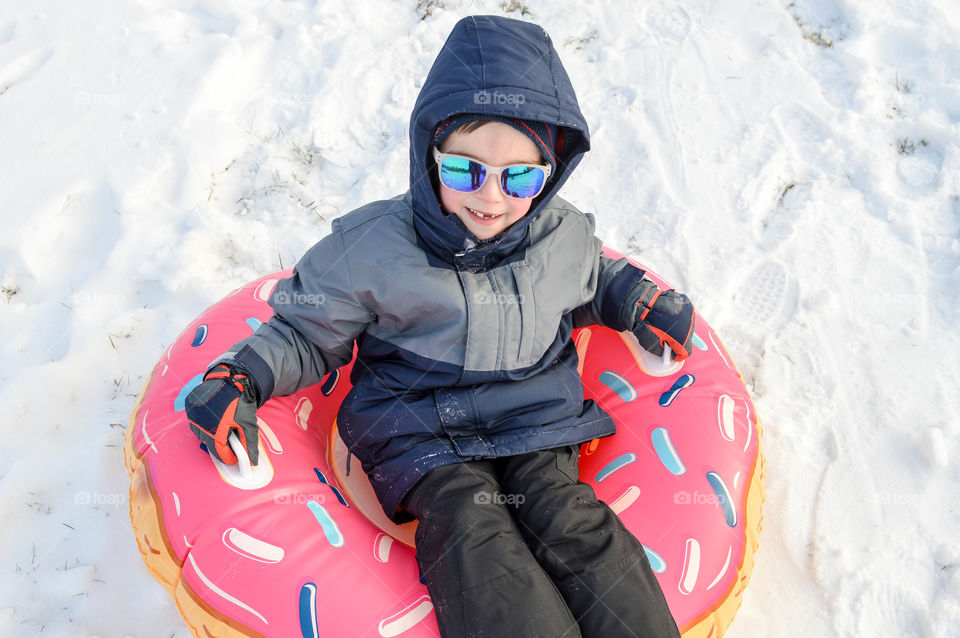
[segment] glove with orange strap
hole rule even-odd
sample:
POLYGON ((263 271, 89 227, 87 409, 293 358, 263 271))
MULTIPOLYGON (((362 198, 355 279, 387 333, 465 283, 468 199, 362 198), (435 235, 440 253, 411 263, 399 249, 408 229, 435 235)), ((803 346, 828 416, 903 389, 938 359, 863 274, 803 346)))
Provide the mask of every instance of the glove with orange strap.
POLYGON ((238 460, 228 442, 228 437, 235 431, 252 465, 257 465, 259 453, 258 425, 256 418, 259 391, 245 369, 221 363, 210 369, 204 377, 204 381, 190 392, 185 402, 185 409, 191 429, 197 437, 217 459, 228 465, 236 464, 238 460))
POLYGON ((644 278, 639 281, 628 294, 622 310, 621 322, 625 326, 629 326, 643 348, 656 355, 663 355, 664 344, 672 350, 674 359, 681 361, 689 356, 695 321, 695 312, 691 301, 687 296, 674 290, 662 290, 651 280, 644 278))

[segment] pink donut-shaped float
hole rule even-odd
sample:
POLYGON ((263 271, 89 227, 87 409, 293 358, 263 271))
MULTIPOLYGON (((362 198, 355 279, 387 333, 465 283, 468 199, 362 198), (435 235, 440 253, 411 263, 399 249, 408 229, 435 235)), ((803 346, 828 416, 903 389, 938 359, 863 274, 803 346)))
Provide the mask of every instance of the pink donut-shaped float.
MULTIPOLYGON (((272 316, 266 299, 285 271, 259 279, 239 289, 204 312, 169 347, 142 390, 126 432, 125 459, 131 478, 130 516, 138 545, 150 572, 171 592, 187 625, 198 636, 369 636, 414 638, 439 635, 429 595, 419 576, 411 543, 416 522, 396 527, 383 515, 358 462, 352 462, 337 434, 334 416, 349 387, 349 365, 328 375, 321 384, 267 402, 259 411, 261 462, 249 473, 217 463, 203 451, 187 426, 182 403, 212 360, 272 316)), ((758 418, 740 377, 714 331, 698 316, 694 354, 682 365, 656 369, 630 336, 597 326, 574 332, 586 393, 617 420, 617 435, 582 445, 580 474, 643 543, 684 638, 720 637, 732 621, 751 573, 762 519, 764 464, 758 418)))

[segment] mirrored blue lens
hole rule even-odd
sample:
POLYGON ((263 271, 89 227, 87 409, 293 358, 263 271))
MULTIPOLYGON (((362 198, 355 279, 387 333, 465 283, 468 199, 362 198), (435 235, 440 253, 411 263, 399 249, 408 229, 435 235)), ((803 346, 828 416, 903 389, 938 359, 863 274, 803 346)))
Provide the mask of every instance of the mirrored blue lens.
POLYGON ((486 171, 483 165, 465 158, 455 157, 448 157, 443 159, 440 170, 441 179, 446 186, 452 189, 463 192, 471 192, 479 189, 484 183, 486 176, 486 171))
MULTIPOLYGON (((472 192, 480 189, 483 185, 487 176, 486 168, 480 163, 461 157, 447 157, 442 160, 440 168, 440 176, 443 184, 452 189, 462 192, 472 192)), ((500 184, 504 194, 514 198, 527 198, 534 197, 542 188, 545 178, 545 173, 541 168, 534 166, 515 166, 503 170, 500 179, 500 184)))
POLYGON ((516 198, 527 198, 532 197, 540 191, 544 181, 544 172, 541 168, 533 166, 518 166, 505 169, 501 176, 501 184, 504 194, 516 198))

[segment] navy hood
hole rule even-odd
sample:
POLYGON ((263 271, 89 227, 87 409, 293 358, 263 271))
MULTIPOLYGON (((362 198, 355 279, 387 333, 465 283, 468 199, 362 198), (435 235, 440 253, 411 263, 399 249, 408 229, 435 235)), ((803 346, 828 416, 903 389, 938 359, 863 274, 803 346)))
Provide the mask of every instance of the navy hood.
POLYGON ((410 126, 410 191, 418 240, 429 255, 448 264, 457 264, 474 269, 489 268, 522 251, 526 244, 528 227, 545 203, 555 195, 589 148, 589 133, 573 88, 549 36, 538 25, 499 16, 472 16, 459 21, 454 27, 427 76, 412 112, 410 126), (479 243, 456 216, 443 212, 435 190, 436 172, 429 151, 436 126, 448 118, 461 113, 501 116, 546 122, 558 126, 557 170, 526 216, 496 238, 479 243))

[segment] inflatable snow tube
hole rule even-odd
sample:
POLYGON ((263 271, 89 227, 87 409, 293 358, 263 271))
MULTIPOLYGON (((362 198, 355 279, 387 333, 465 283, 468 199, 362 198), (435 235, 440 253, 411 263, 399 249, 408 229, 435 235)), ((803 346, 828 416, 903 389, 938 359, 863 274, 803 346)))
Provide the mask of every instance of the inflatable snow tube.
MULTIPOLYGON (((382 513, 358 461, 352 462, 336 432, 335 412, 349 388, 349 365, 328 375, 322 383, 287 397, 272 398, 259 410, 261 462, 249 472, 220 464, 202 450, 187 426, 182 404, 211 361, 273 314, 267 300, 274 285, 290 271, 264 277, 237 290, 204 312, 171 344, 142 389, 126 432, 125 460, 131 478, 130 513, 136 539, 149 571, 170 591, 187 625, 198 636, 371 636, 412 638, 438 635, 432 604, 418 572, 411 544, 416 522, 396 527, 382 513)), ((698 316, 693 356, 680 366, 674 363, 660 368, 640 351, 631 335, 596 326, 575 331, 586 395, 599 403, 618 423, 617 435, 582 445, 581 476, 642 541, 684 638, 720 637, 732 621, 751 573, 762 520, 764 469, 760 424, 742 381, 715 332, 698 316)))

